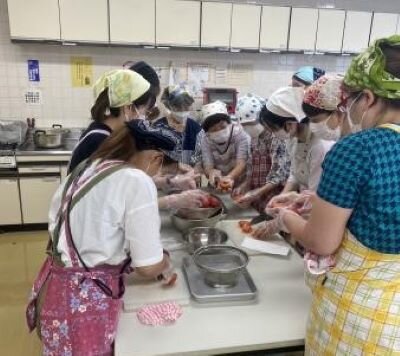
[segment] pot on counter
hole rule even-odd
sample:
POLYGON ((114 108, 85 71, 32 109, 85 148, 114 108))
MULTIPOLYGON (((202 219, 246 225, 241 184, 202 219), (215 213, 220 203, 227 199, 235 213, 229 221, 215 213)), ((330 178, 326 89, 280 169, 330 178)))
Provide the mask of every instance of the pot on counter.
POLYGON ((43 148, 47 149, 54 148, 60 148, 63 144, 63 134, 69 130, 62 129, 62 125, 54 125, 49 129, 41 129, 35 130, 34 135, 34 143, 37 148, 43 148))
POLYGON ((171 215, 171 220, 174 227, 179 231, 183 233, 187 232, 189 229, 197 227, 214 227, 218 222, 226 217, 226 214, 223 208, 213 216, 208 218, 202 219, 186 219, 181 217, 176 214, 171 215))

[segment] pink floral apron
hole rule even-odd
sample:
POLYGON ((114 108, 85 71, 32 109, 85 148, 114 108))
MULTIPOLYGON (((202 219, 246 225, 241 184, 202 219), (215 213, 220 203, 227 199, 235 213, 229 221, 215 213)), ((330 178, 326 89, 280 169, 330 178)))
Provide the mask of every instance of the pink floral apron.
POLYGON ((120 162, 106 162, 99 165, 91 176, 85 179, 79 179, 85 167, 80 165, 71 175, 67 183, 59 214, 58 228, 54 231, 52 253, 45 261, 34 283, 27 310, 27 321, 30 331, 37 328, 43 344, 43 354, 52 356, 65 355, 111 355, 118 322, 118 318, 121 307, 124 290, 123 274, 130 272, 130 258, 117 266, 104 265, 88 268, 82 259, 74 244, 69 219, 69 213, 78 200, 96 184, 107 176, 124 167, 120 162), (60 229, 63 221, 68 249, 72 263, 72 267, 64 267, 57 253, 57 246, 60 229))

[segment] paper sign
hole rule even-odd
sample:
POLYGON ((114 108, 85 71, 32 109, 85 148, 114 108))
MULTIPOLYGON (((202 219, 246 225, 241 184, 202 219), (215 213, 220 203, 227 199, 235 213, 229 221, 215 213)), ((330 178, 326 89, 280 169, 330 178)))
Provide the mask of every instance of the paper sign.
POLYGON ((26 62, 28 62, 28 77, 30 82, 39 82, 40 80, 39 66, 39 62, 38 60, 34 60, 30 59, 26 62))
POLYGON ((241 246, 248 249, 258 251, 264 253, 270 254, 287 256, 290 250, 291 249, 287 246, 282 245, 278 242, 270 242, 257 240, 253 238, 245 237, 245 238, 242 243, 241 246))
POLYGON ((209 66, 205 64, 188 64, 188 83, 190 87, 190 91, 194 94, 195 97, 203 97, 203 88, 207 85, 209 78, 209 66))
POLYGON ((93 84, 93 74, 92 57, 71 57, 71 71, 72 87, 91 87, 93 84))

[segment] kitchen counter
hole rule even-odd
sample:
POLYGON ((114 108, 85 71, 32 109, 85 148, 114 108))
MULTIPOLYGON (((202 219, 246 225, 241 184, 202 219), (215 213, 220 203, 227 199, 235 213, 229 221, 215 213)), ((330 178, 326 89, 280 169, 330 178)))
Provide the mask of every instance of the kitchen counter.
MULTIPOLYGON (((183 306, 183 315, 174 325, 163 327, 151 327, 140 324, 134 312, 122 312, 115 344, 115 355, 120 356, 133 355, 137 356, 154 355, 206 355, 280 348, 304 345, 305 330, 311 299, 310 293, 304 282, 302 259, 293 249, 287 258, 268 255, 251 256, 248 269, 258 289, 258 300, 247 305, 217 304, 210 305, 197 303, 191 300, 188 305, 183 306)), ((179 233, 174 230, 166 213, 162 213, 162 239, 169 242, 174 238, 179 239, 179 233)), ((250 209, 239 212, 237 208, 232 208, 228 217, 241 218, 254 216, 255 212, 250 209)), ((182 251, 176 251, 171 254, 175 266, 181 266, 183 256, 187 255, 182 251)), ((153 303, 157 293, 146 295, 146 303, 153 303)), ((180 283, 187 283, 182 279, 180 283)))

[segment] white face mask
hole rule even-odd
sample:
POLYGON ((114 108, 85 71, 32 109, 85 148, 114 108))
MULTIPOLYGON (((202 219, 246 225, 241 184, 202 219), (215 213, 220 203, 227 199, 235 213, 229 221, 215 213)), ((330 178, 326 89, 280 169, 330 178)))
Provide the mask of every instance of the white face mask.
POLYGON ((283 129, 278 130, 280 131, 275 131, 274 133, 275 137, 276 137, 283 140, 288 140, 290 137, 290 133, 283 129))
POLYGON ((340 126, 339 126, 335 129, 331 129, 327 124, 327 123, 330 119, 332 117, 332 113, 327 119, 322 122, 318 123, 310 123, 310 131, 317 137, 324 140, 338 141, 340 139, 341 133, 340 126))
POLYGON ((243 125, 243 128, 246 133, 252 138, 258 138, 264 130, 264 127, 259 123, 251 125, 243 125))
POLYGON ((184 123, 188 119, 190 115, 190 111, 178 112, 174 112, 172 111, 171 113, 176 121, 180 123, 184 123))
POLYGON ((218 144, 222 144, 228 141, 230 136, 231 130, 231 125, 229 125, 225 128, 217 132, 213 132, 208 134, 209 139, 214 142, 218 144))
POLYGON ((346 109, 346 113, 350 128, 351 128, 351 132, 354 133, 360 132, 362 129, 362 123, 366 114, 368 110, 364 112, 360 121, 360 123, 356 124, 354 122, 351 117, 351 110, 355 102, 359 99, 362 94, 362 92, 357 95, 357 96, 346 109))

